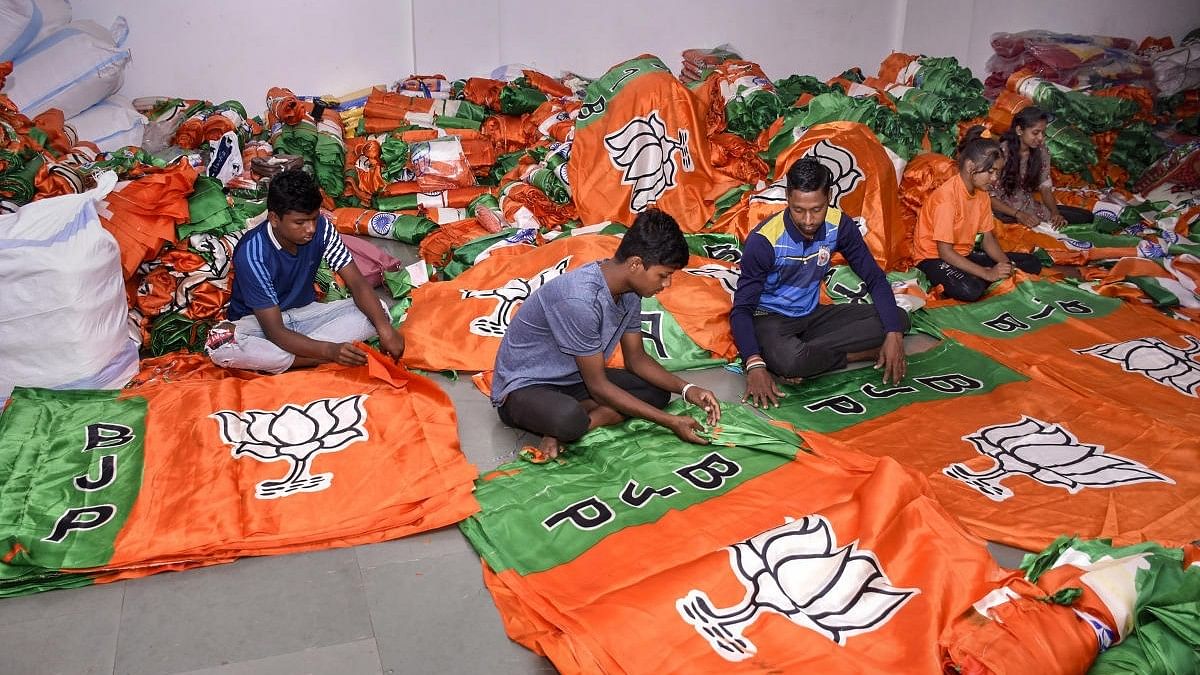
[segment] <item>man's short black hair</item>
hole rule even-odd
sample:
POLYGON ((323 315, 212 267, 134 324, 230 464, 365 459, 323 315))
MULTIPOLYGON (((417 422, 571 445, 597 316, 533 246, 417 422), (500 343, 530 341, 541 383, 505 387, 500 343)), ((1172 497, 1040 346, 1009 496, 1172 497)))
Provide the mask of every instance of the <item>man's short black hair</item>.
POLYGON ((663 211, 651 208, 642 212, 636 217, 632 226, 624 236, 614 256, 616 262, 622 262, 634 256, 641 257, 644 266, 661 265, 675 269, 680 269, 686 266, 689 256, 687 243, 675 219, 663 211))
POLYGON ((267 197, 268 211, 281 217, 290 212, 308 214, 318 211, 322 202, 321 193, 313 177, 303 170, 287 170, 279 173, 270 180, 267 197))
POLYGON ((801 192, 824 192, 827 196, 831 192, 833 177, 829 169, 814 157, 806 157, 796 160, 789 168, 786 175, 786 184, 787 190, 797 190, 801 192))

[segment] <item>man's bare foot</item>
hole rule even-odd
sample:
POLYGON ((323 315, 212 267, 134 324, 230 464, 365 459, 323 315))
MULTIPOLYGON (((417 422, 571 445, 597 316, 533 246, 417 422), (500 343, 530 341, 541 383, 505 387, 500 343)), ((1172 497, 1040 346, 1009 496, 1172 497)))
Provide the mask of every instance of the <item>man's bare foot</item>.
POLYGON ((589 430, 599 427, 618 424, 625 420, 625 416, 619 412, 607 406, 599 405, 588 412, 589 418, 589 430))
POLYGON ((549 436, 545 436, 538 446, 525 446, 519 453, 522 458, 534 464, 540 464, 548 462, 556 458, 562 450, 562 446, 557 439, 549 436))

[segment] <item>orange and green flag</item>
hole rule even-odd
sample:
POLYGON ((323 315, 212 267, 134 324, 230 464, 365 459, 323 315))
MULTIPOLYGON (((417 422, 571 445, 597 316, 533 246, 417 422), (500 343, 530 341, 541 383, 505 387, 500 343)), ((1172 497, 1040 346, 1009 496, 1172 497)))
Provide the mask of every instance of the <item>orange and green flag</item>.
POLYGON ((711 164, 705 116, 695 95, 682 85, 659 58, 646 54, 615 66, 589 86, 575 122, 575 132, 569 165, 571 188, 580 217, 585 225, 609 221, 629 223, 645 209, 653 205, 675 216, 684 232, 698 232, 713 214, 715 199, 740 182, 722 175, 711 164))
MULTIPOLYGON (((484 575, 511 639, 547 656, 562 673, 938 672, 937 636, 998 574, 981 540, 969 535, 939 506, 920 476, 889 459, 874 459, 856 452, 814 456, 790 428, 769 422, 743 406, 726 406, 709 446, 684 444, 663 428, 640 420, 593 431, 555 462, 542 465, 508 464, 484 476, 476 486, 482 510, 459 525, 484 560, 484 575)), ((689 410, 677 401, 670 410, 682 414, 689 410)))
POLYGON ((831 373, 786 389, 780 407, 765 410, 771 417, 794 424, 815 451, 854 449, 871 455, 890 457, 926 475, 941 504, 978 536, 1030 550, 1041 548, 1063 533, 1112 538, 1122 544, 1153 540, 1178 544, 1193 539, 1200 506, 1200 475, 1195 462, 1195 448, 1200 446, 1200 433, 1158 423, 1153 417, 1021 372, 949 339, 933 349, 909 357, 907 377, 899 384, 883 384, 878 370, 867 368, 831 373))
POLYGON ((269 555, 382 541, 455 523, 478 508, 471 490, 476 471, 459 450, 455 412, 449 398, 431 381, 406 371, 373 352, 368 365, 357 368, 329 366, 271 377, 182 380, 119 391, 60 391, 18 388, 0 419, 0 597, 232 561, 242 556, 269 555))
MULTIPOLYGON (((542 246, 506 246, 493 249, 489 256, 450 281, 426 283, 413 291, 413 302, 402 328, 406 341, 405 364, 427 370, 491 371, 502 338, 524 299, 548 282, 585 264, 611 257, 621 241, 617 236, 586 234, 560 237, 542 246)), ((692 255, 686 268, 672 276, 671 286, 654 297, 643 299, 642 319, 645 350, 671 371, 721 364, 736 353, 727 321, 737 280, 737 268, 729 262, 692 255)))
POLYGON ((1200 425, 1200 330, 1194 322, 1170 318, 1152 309, 1093 294, 1068 284, 1031 280, 1003 286, 1005 290, 976 303, 937 307, 913 316, 916 329, 936 335, 947 335, 1033 378, 1061 384, 1074 391, 1154 418, 1157 425, 1170 425, 1195 434, 1200 425))

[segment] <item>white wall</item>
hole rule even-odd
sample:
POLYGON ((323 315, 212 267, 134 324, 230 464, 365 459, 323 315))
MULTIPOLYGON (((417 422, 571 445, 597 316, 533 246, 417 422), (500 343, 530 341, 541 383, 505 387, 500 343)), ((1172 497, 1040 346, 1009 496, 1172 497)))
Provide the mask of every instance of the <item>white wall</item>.
POLYGON ((339 3, 291 0, 74 0, 75 15, 107 26, 118 13, 128 18, 133 56, 122 93, 131 97, 166 94, 219 100, 237 98, 256 114, 270 85, 286 86, 301 94, 341 94, 376 83, 388 83, 414 72, 440 72, 453 78, 486 74, 499 65, 521 62, 557 76, 563 69, 598 77, 611 65, 646 52, 655 53, 677 71, 682 49, 729 42, 776 79, 798 72, 827 78, 857 64, 869 75, 892 49, 957 57, 982 77, 991 32, 1045 28, 1059 31, 1118 35, 1135 38, 1170 34, 1177 40, 1200 23, 1200 2, 1193 0, 1006 0, 1002 4, 980 0, 764 0, 602 0, 598 2, 535 0, 344 0, 339 3))
POLYGON ((378 83, 390 83, 413 72, 412 11, 411 0, 328 2, 309 0, 73 0, 74 18, 92 19, 106 28, 116 15, 123 15, 129 23, 132 57, 121 93, 128 97, 165 95, 221 101, 233 98, 243 103, 251 115, 263 112, 268 88, 282 85, 301 95, 338 95, 378 83))
POLYGON ((768 76, 778 79, 798 72, 828 78, 856 64, 872 71, 891 50, 901 4, 894 0, 842 0, 836 3, 787 0, 677 0, 658 2, 647 0, 603 0, 599 2, 565 2, 550 0, 414 0, 418 71, 441 72, 454 77, 485 74, 502 64, 522 63, 555 75, 565 69, 596 78, 615 64, 643 53, 654 53, 678 73, 683 49, 730 43, 747 58, 760 64, 768 76))

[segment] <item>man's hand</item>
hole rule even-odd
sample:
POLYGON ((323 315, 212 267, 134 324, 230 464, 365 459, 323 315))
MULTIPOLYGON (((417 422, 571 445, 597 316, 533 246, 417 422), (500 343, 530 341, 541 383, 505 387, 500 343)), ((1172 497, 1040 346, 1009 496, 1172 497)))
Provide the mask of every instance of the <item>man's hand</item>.
POLYGON ((366 353, 352 343, 326 343, 330 346, 327 349, 327 360, 348 366, 358 366, 365 365, 367 361, 366 353))
POLYGON ((392 357, 395 362, 399 361, 403 354, 405 346, 404 339, 395 328, 389 326, 388 330, 382 331, 379 334, 380 347, 382 351, 392 357))
POLYGON ((898 332, 888 332, 885 337, 875 368, 883 370, 883 383, 899 383, 906 374, 906 357, 903 344, 903 335, 898 332))
POLYGON ((690 443, 705 445, 709 444, 709 441, 697 435, 696 431, 703 431, 704 427, 700 422, 689 416, 677 415, 671 417, 671 419, 665 426, 669 429, 680 439, 690 443))
POLYGON ((685 401, 698 406, 706 412, 707 422, 710 426, 714 425, 719 421, 721 414, 720 405, 715 396, 711 391, 697 386, 691 386, 688 390, 685 401))
POLYGON ((1036 215, 1030 212, 1022 210, 1018 210, 1015 217, 1023 225, 1032 229, 1037 227, 1040 225, 1040 221, 1036 216, 1036 215))
POLYGON ((996 281, 1007 278, 1012 274, 1013 268, 1012 263, 1005 261, 1007 262, 998 263, 989 269, 988 281, 996 281))
POLYGON ((747 387, 741 402, 750 402, 753 406, 762 408, 770 406, 779 407, 778 399, 785 395, 779 388, 771 375, 764 366, 748 370, 746 374, 747 387))

